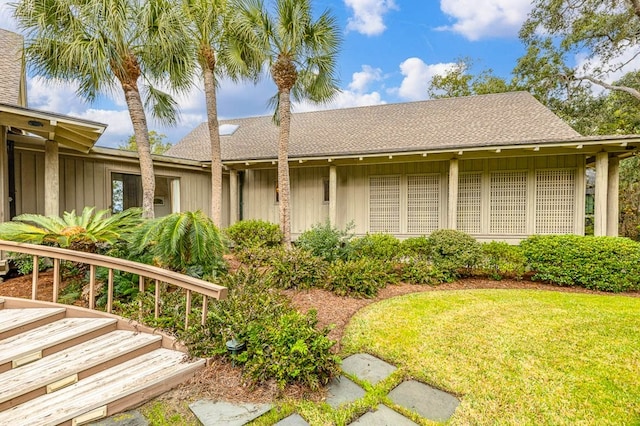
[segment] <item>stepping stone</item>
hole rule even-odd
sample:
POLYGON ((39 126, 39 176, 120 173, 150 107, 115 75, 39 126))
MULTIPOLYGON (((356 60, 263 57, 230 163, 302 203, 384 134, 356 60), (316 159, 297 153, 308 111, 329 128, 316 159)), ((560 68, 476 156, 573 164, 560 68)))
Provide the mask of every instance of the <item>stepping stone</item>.
POLYGON ((417 381, 411 380, 402 383, 389 393, 389 397, 393 402, 419 414, 420 415, 430 420, 443 422, 449 419, 453 414, 460 402, 456 397, 446 392, 439 390, 417 381))
POLYGON ((365 392, 362 388, 352 381, 344 376, 342 376, 333 379, 328 388, 328 395, 326 402, 334 409, 343 404, 352 402, 365 396, 365 392))
POLYGON ((378 405, 376 411, 368 412, 349 425, 383 426, 391 425, 396 426, 408 426, 417 425, 416 423, 404 416, 389 408, 384 405, 378 405))
POLYGON ((369 354, 363 353, 359 354, 355 354, 344 359, 341 366, 343 371, 349 374, 353 375, 374 385, 386 378, 398 368, 369 354))
POLYGON ((121 413, 93 423, 90 423, 90 426, 148 426, 149 424, 148 420, 137 410, 133 410, 127 412, 121 413))
POLYGON ((226 402, 215 402, 204 400, 199 400, 189 405, 190 409, 204 426, 224 425, 229 426, 241 426, 257 418, 272 409, 272 404, 234 404, 226 402))
POLYGON ((274 426, 309 426, 309 423, 304 420, 300 415, 296 413, 289 416, 276 423, 274 426))

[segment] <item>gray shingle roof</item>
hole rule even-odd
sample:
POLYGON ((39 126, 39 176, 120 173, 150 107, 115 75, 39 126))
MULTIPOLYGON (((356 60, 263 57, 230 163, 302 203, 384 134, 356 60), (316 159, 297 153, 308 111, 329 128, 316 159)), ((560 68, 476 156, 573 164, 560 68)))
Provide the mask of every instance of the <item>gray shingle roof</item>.
POLYGON ((20 89, 24 62, 23 59, 23 38, 21 35, 8 31, 0 29, 0 103, 21 106, 20 97, 20 89))
MULTIPOLYGON (((389 153, 475 147, 523 144, 537 141, 580 138, 579 134, 527 92, 508 93, 433 100, 293 114, 289 155, 294 158, 309 157, 325 157, 379 153, 389 153)), ((220 124, 234 124, 240 127, 230 136, 221 136, 223 161, 242 161, 277 158, 277 146, 278 128, 272 122, 269 116, 220 121, 220 124)), ((202 161, 210 161, 210 148, 207 126, 204 122, 168 151, 166 155, 202 161)))

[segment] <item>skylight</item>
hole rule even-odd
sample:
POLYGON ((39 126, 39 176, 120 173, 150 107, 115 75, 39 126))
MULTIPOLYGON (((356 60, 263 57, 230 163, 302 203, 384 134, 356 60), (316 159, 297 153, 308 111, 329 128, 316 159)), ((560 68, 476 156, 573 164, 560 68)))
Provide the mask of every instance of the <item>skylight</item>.
POLYGON ((219 135, 222 136, 228 136, 233 134, 239 127, 239 125, 229 124, 223 124, 219 126, 219 135))

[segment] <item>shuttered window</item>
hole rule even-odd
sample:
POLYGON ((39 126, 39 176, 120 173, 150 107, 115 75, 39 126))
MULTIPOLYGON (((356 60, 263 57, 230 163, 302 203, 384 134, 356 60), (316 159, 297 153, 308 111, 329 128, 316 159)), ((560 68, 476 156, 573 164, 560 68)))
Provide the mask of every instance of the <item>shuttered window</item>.
POLYGON ((481 183, 482 173, 465 173, 459 175, 459 179, 457 213, 457 229, 469 233, 480 233, 481 229, 481 183))
POLYGON ((382 177, 370 177, 369 182, 369 228, 371 232, 400 233, 400 176, 384 176, 382 177))
POLYGON ((535 232, 541 234, 565 234, 574 232, 576 198, 575 187, 576 171, 569 169, 564 169, 560 170, 540 170, 536 172, 536 228, 535 232))
POLYGON ((492 172, 490 179, 490 233, 513 234, 526 234, 527 185, 527 172, 492 172))
POLYGON ((427 175, 415 175, 407 177, 407 233, 424 234, 439 229, 440 207, 439 199, 440 193, 440 175, 436 174, 431 174, 427 175))

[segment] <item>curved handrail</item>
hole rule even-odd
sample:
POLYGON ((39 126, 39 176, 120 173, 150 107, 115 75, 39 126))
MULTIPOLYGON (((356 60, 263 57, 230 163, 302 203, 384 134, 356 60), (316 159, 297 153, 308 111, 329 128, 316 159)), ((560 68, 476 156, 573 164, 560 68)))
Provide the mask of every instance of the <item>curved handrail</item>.
POLYGON ((62 248, 0 240, 0 250, 23 253, 34 256, 33 284, 32 299, 36 298, 38 268, 38 257, 46 257, 54 260, 54 284, 53 303, 57 298, 57 287, 59 283, 59 260, 88 264, 90 268, 90 293, 89 308, 94 309, 93 291, 95 284, 95 277, 96 267, 106 267, 109 271, 107 312, 111 312, 111 304, 113 293, 113 269, 138 275, 140 279, 140 288, 144 291, 144 278, 149 278, 156 281, 156 318, 158 314, 159 282, 164 282, 185 289, 187 293, 187 318, 191 310, 191 291, 203 295, 203 310, 202 323, 205 321, 207 297, 211 297, 219 300, 227 298, 227 288, 196 278, 171 271, 154 266, 103 255, 83 252, 62 248))

